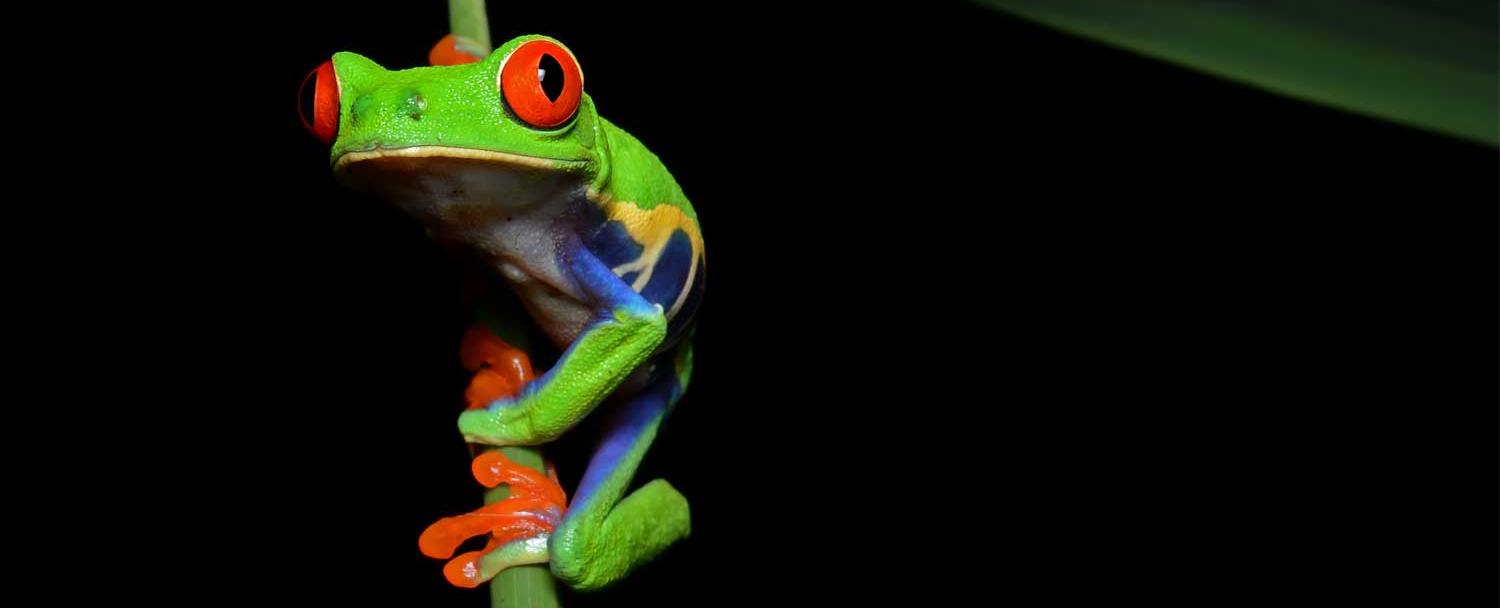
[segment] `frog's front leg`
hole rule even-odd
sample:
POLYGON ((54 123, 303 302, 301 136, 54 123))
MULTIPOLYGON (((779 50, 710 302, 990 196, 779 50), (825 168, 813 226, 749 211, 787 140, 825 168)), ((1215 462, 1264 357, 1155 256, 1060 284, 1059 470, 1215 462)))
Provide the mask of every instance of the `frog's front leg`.
POLYGON ((665 338, 667 323, 661 306, 648 302, 624 283, 575 236, 569 235, 564 238, 562 258, 564 265, 579 288, 597 309, 591 322, 562 354, 552 369, 525 387, 518 397, 495 401, 485 408, 461 413, 459 427, 467 442, 501 446, 541 444, 554 440, 579 422, 652 355, 665 338))

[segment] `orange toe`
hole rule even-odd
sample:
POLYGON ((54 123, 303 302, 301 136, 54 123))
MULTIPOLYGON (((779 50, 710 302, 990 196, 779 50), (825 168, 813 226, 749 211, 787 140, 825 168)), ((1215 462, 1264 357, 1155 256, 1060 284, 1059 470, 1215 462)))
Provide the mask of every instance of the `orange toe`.
POLYGON ((483 408, 496 400, 514 395, 519 388, 514 381, 499 372, 489 369, 481 369, 474 376, 465 393, 466 409, 471 410, 483 408))
POLYGON ((499 450, 492 450, 483 453, 474 459, 471 466, 472 473, 478 482, 486 487, 495 487, 503 483, 510 486, 510 497, 537 497, 555 505, 560 511, 566 508, 566 495, 554 476, 540 473, 530 468, 516 464, 508 458, 499 450))
POLYGON ((521 527, 535 529, 538 533, 551 531, 560 517, 560 511, 553 511, 551 502, 534 498, 507 498, 463 515, 443 518, 429 526, 419 537, 419 548, 425 556, 442 559, 452 556, 459 546, 471 538, 497 530, 509 531, 521 527))
POLYGON ((478 62, 481 58, 458 49, 456 45, 456 37, 450 33, 433 46, 429 53, 429 64, 435 66, 457 65, 478 62))
POLYGON ((479 409, 498 399, 515 396, 523 386, 534 378, 534 372, 526 354, 497 337, 481 323, 476 323, 467 330, 461 342, 460 358, 465 369, 476 372, 465 394, 468 409, 479 409))

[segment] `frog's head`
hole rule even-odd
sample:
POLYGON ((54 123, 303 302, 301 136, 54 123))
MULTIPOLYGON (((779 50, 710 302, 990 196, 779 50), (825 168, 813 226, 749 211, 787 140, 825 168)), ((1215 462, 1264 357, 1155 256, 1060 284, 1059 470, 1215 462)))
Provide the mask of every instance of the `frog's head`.
POLYGON ((541 36, 524 36, 507 42, 481 61, 466 64, 391 71, 358 54, 340 51, 304 81, 304 109, 311 105, 306 127, 331 148, 331 159, 336 176, 348 185, 384 196, 420 216, 450 218, 466 209, 498 205, 522 209, 593 182, 607 172, 605 156, 597 152, 599 120, 589 97, 583 93, 583 75, 574 56, 561 42, 541 36))

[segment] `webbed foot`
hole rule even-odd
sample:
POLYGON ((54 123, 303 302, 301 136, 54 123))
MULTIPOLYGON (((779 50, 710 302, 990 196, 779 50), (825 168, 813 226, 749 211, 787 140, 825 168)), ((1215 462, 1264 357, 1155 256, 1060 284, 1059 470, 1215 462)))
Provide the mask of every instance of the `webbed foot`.
MULTIPOLYGON (((442 519, 428 527, 419 538, 419 549, 430 558, 447 559, 467 540, 485 534, 491 535, 484 548, 453 557, 444 567, 445 578, 455 586, 473 588, 491 579, 508 567, 548 562, 548 541, 566 509, 566 497, 550 464, 547 475, 513 462, 497 449, 479 454, 471 464, 472 475, 485 487, 507 486, 505 497, 468 514, 442 519)), ((498 399, 513 396, 534 377, 528 356, 497 337, 480 323, 470 328, 463 338, 460 357, 465 368, 476 373, 464 395, 469 409, 481 408, 498 399)))
POLYGON ((455 586, 471 588, 488 581, 505 569, 517 565, 548 562, 548 542, 566 509, 566 496, 556 479, 510 461, 499 450, 484 452, 473 461, 472 468, 475 477, 482 485, 493 488, 505 483, 510 493, 504 498, 467 514, 442 519, 428 527, 419 538, 419 547, 426 556, 441 559, 450 558, 461 544, 473 537, 488 533, 492 536, 483 549, 464 553, 452 558, 444 568, 445 578, 455 586))

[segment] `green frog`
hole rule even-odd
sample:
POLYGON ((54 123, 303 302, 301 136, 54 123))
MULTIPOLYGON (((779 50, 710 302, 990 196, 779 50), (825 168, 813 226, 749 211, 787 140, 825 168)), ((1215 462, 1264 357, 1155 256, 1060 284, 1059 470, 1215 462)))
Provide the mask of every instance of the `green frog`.
POLYGON ((482 403, 458 416, 458 427, 467 442, 490 446, 540 446, 561 437, 597 409, 608 409, 604 434, 568 506, 552 479, 530 476, 496 454, 475 462, 476 477, 525 491, 468 515, 439 522, 423 536, 423 552, 446 558, 468 537, 493 532, 491 546, 450 562, 449 581, 474 587, 513 565, 547 563, 557 578, 579 590, 607 586, 690 533, 688 501, 668 482, 657 479, 626 492, 662 421, 688 385, 692 368, 691 329, 705 281, 704 243, 695 210, 663 163, 634 137, 602 118, 587 92, 577 58, 557 39, 533 35, 515 38, 471 62, 391 71, 354 52, 339 52, 309 75, 312 101, 308 129, 329 147, 333 171, 340 182, 386 199, 423 223, 437 240, 464 251, 507 284, 541 333, 562 352, 554 366, 509 396, 482 403))

